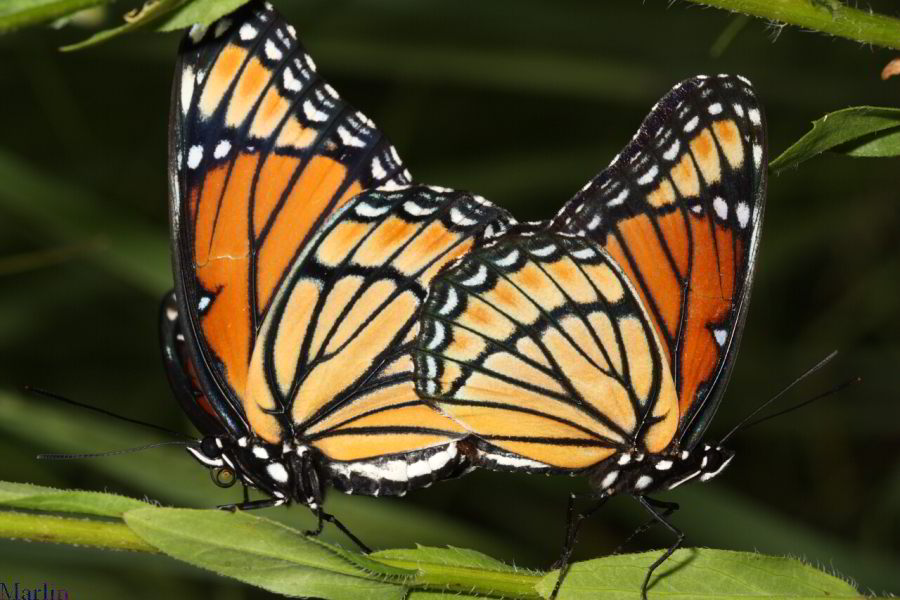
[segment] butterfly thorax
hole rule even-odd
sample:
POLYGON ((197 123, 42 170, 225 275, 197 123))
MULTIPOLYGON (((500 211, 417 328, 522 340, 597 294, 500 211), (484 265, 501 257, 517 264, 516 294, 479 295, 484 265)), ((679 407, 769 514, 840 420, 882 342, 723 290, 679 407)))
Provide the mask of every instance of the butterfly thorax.
POLYGON ((722 472, 735 455, 733 451, 722 447, 704 444, 692 450, 674 450, 657 454, 650 454, 634 449, 622 452, 605 461, 589 474, 589 484, 600 496, 611 496, 624 493, 635 495, 644 495, 657 491, 669 490, 698 477, 700 481, 708 481, 722 472))
POLYGON ((200 462, 212 470, 216 480, 221 469, 232 471, 235 479, 247 486, 258 489, 272 498, 275 505, 294 503, 305 505, 314 510, 322 503, 322 494, 317 467, 316 452, 308 446, 289 443, 272 444, 251 436, 236 438, 224 436, 208 436, 196 447, 189 446, 188 451, 200 462))

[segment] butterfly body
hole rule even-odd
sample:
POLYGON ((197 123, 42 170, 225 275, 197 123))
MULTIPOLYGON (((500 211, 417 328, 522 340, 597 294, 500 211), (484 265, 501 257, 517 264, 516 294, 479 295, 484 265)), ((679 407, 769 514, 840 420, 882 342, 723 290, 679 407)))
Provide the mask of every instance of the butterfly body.
POLYGON ((587 474, 589 485, 598 497, 609 497, 619 494, 644 495, 670 490, 696 478, 700 481, 707 481, 720 474, 733 458, 733 451, 716 446, 702 444, 692 452, 687 450, 668 452, 660 454, 648 454, 634 450, 614 456, 599 465, 587 474))

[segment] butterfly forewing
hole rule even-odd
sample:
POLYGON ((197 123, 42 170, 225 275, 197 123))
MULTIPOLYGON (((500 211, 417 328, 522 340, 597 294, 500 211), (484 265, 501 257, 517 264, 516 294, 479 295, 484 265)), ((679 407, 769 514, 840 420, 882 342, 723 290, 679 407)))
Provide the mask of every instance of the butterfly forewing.
POLYGON ((318 74, 312 60, 297 41, 294 29, 263 3, 253 2, 205 29, 193 29, 181 46, 174 87, 170 132, 171 209, 176 271, 176 290, 182 311, 190 324, 184 331, 199 353, 195 358, 230 405, 239 407, 246 387, 248 365, 258 330, 287 271, 307 242, 327 217, 363 189, 404 183, 410 179, 394 150, 368 118, 346 104, 318 74))
POLYGON ((675 392, 666 358, 646 311, 625 275, 604 251, 588 240, 546 233, 532 236, 509 235, 482 251, 473 253, 436 280, 424 309, 416 353, 419 392, 488 444, 481 460, 492 468, 576 470, 593 466, 621 449, 641 445, 656 453, 670 443, 678 420, 675 392))
POLYGON ((762 114, 749 81, 736 75, 691 78, 675 87, 654 107, 633 139, 610 165, 564 206, 552 224, 554 229, 584 234, 599 242, 621 267, 638 292, 665 347, 678 392, 681 417, 678 437, 687 448, 696 444, 722 396, 736 352, 747 307, 764 202, 766 175, 765 129, 762 114))

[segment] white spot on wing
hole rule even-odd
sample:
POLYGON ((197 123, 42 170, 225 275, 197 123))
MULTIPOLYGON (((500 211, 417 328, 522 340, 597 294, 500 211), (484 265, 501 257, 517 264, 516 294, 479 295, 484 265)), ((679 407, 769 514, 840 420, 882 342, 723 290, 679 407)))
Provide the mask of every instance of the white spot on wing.
MULTIPOLYGON (((380 180, 385 178, 387 174, 381 163, 380 159, 376 157, 372 160, 371 167, 371 174, 376 180, 380 180)), ((407 204, 411 204, 408 201, 407 204)))
POLYGON ((556 246, 552 244, 545 246, 540 248, 530 249, 531 254, 541 257, 549 256, 556 250, 556 246))
POLYGON ((699 122, 699 117, 695 116, 687 122, 684 127, 684 132, 690 132, 695 129, 699 122))
POLYGON ((478 269, 475 274, 460 282, 463 286, 470 287, 483 285, 487 280, 488 271, 484 265, 479 265, 478 269))
POLYGON ((213 154, 215 159, 220 159, 226 156, 231 148, 231 143, 227 140, 222 139, 217 145, 214 150, 213 154))
POLYGON ((434 324, 434 335, 426 347, 430 350, 436 350, 444 341, 446 337, 444 325, 442 323, 435 321, 434 324))
POLYGON ((728 206, 725 200, 718 196, 713 200, 713 208, 717 216, 723 221, 727 220, 728 214, 728 206))
POLYGON ((322 122, 328 120, 328 115, 327 113, 316 108, 309 99, 303 103, 303 108, 304 114, 309 121, 322 122))
POLYGON ((519 258, 519 252, 516 250, 512 250, 509 254, 494 261, 496 265, 503 267, 508 267, 513 265, 519 258))
POLYGON ((201 41, 207 30, 207 27, 199 24, 196 24, 190 27, 189 34, 188 34, 191 40, 195 43, 197 43, 201 41))
POLYGON ((653 182, 656 177, 658 173, 658 167, 654 164, 645 174, 640 177, 637 181, 641 185, 646 185, 653 182))
POLYGON ((190 148, 188 154, 187 165, 189 169, 195 169, 200 163, 202 159, 203 155, 203 148, 199 145, 195 145, 190 148))
POLYGON ((621 205, 627 197, 628 197, 629 193, 628 189, 622 189, 617 196, 610 200, 607 204, 609 206, 614 206, 621 205))
POLYGON ((411 215, 416 216, 426 216, 435 212, 438 208, 438 206, 423 206, 411 200, 404 202, 403 208, 411 215))
POLYGON ((456 290, 452 287, 448 288, 446 303, 437 311, 442 315, 447 315, 451 313, 458 305, 459 299, 456 290))
POLYGON ((759 126, 761 123, 761 117, 760 112, 757 108, 752 108, 748 110, 748 115, 751 122, 755 125, 759 126))
POLYGON ((749 207, 746 202, 740 202, 736 209, 736 214, 739 224, 741 228, 745 228, 749 222, 750 215, 750 211, 749 207))
POLYGON ((389 211, 391 207, 388 205, 377 207, 371 205, 365 202, 361 202, 355 207, 355 211, 358 215, 369 218, 374 218, 383 215, 389 211))
POLYGON ((190 106, 193 95, 195 82, 195 76, 191 66, 186 66, 182 73, 182 77, 180 93, 180 97, 182 113, 186 114, 190 106))
POLYGON ((716 341, 719 346, 723 346, 727 339, 728 334, 726 330, 722 329, 715 329, 713 332, 716 341))
POLYGON ((248 41, 256 37, 258 33, 257 29, 253 25, 249 23, 245 23, 239 30, 239 35, 240 39, 244 41, 248 41))
POLYGON ((365 141, 356 136, 351 133, 343 126, 339 126, 337 131, 341 140, 345 145, 353 147, 360 147, 360 148, 365 146, 365 141))
POLYGON ((466 216, 460 211, 456 207, 452 207, 450 211, 450 217, 452 222, 458 225, 463 226, 470 226, 476 224, 477 220, 466 216))
POLYGON ((663 158, 668 161, 671 161, 677 156, 680 149, 680 142, 677 138, 663 155, 663 158))
POLYGON ((214 37, 218 38, 222 36, 227 30, 230 27, 231 23, 230 19, 222 18, 216 25, 214 32, 214 37))
POLYGON ((303 85, 302 81, 301 81, 295 77, 293 72, 289 67, 285 67, 282 76, 285 89, 292 92, 298 92, 302 89, 303 85))

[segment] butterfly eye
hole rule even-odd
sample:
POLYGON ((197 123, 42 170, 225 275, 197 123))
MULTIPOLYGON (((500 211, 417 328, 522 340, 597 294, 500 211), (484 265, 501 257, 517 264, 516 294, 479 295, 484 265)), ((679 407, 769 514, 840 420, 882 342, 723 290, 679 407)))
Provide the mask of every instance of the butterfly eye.
POLYGON ((225 467, 221 467, 210 470, 212 481, 219 487, 226 488, 233 486, 237 480, 235 473, 232 469, 225 467))
POLYGON ((206 437, 201 440, 200 449, 205 456, 211 459, 217 458, 221 456, 221 449, 216 442, 215 438, 211 437, 206 437))

